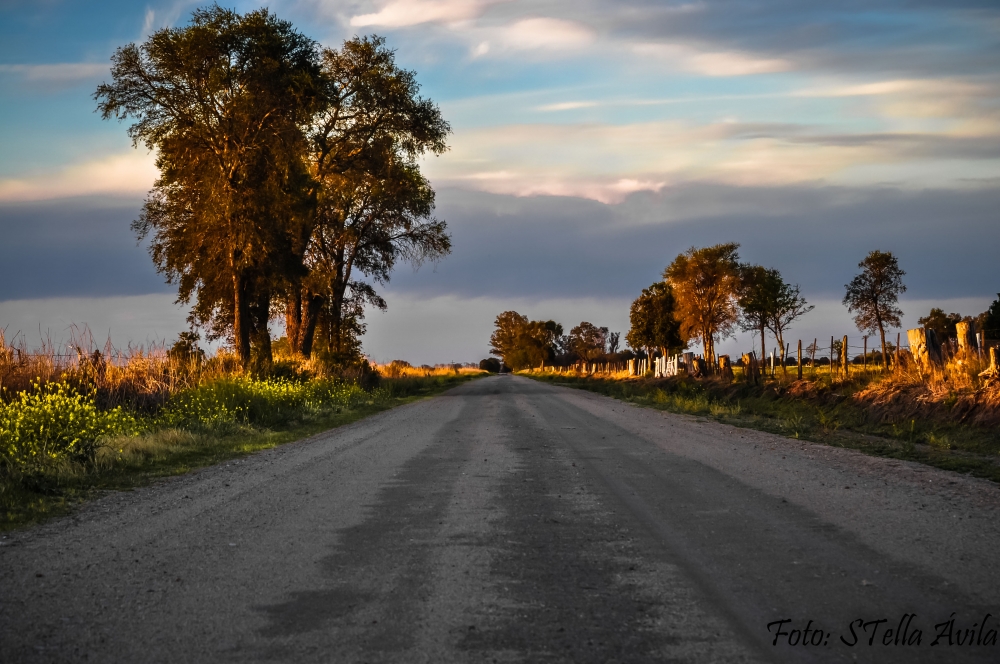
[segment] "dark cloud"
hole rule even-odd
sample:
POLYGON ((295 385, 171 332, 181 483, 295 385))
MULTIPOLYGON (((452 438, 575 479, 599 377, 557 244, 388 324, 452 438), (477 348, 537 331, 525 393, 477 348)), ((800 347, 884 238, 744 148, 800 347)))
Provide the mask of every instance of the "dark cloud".
POLYGON ((161 276, 157 275, 145 248, 138 246, 129 225, 138 214, 141 200, 111 200, 104 198, 84 198, 55 201, 0 205, 0 296, 0 300, 69 296, 135 295, 169 291, 161 276))
MULTIPOLYGON (((401 265, 390 285, 398 295, 516 298, 631 297, 660 276, 665 266, 687 247, 739 241, 743 259, 780 269, 789 280, 799 283, 810 298, 839 298, 844 285, 856 272, 857 263, 873 248, 895 252, 906 272, 910 298, 988 297, 1000 290, 994 253, 1000 241, 996 212, 1000 207, 1000 186, 967 190, 907 190, 808 186, 764 188, 744 188, 715 185, 688 185, 669 188, 658 194, 640 193, 615 206, 578 198, 502 196, 456 189, 440 190, 437 215, 448 222, 455 248, 452 254, 436 265, 426 265, 417 271, 401 265)), ((105 296, 171 292, 128 228, 140 201, 81 200, 0 206, 0 300, 66 296, 105 296)))
POLYGON ((873 248, 895 252, 907 274, 910 298, 988 296, 1000 289, 996 276, 994 253, 1000 237, 995 211, 1000 208, 1000 188, 964 191, 905 191, 816 187, 748 188, 702 185, 674 187, 659 194, 636 194, 617 206, 578 199, 547 197, 517 198, 456 190, 440 191, 438 214, 447 220, 454 237, 454 253, 433 269, 399 270, 393 279, 393 290, 424 295, 451 293, 464 296, 527 297, 629 297, 658 278, 671 259, 689 247, 732 241, 740 242, 742 259, 777 268, 814 297, 839 297, 845 284, 856 272, 857 263, 873 248))
POLYGON ((833 3, 803 2, 799 0, 668 2, 656 0, 598 0, 589 4, 589 11, 575 10, 601 27, 625 39, 655 42, 687 43, 719 50, 743 51, 763 57, 791 59, 801 68, 861 74, 872 73, 919 76, 946 74, 965 76, 978 73, 995 74, 1000 60, 1000 41, 994 27, 1000 15, 1000 6, 995 2, 911 2, 904 0, 875 2, 854 0, 833 3))

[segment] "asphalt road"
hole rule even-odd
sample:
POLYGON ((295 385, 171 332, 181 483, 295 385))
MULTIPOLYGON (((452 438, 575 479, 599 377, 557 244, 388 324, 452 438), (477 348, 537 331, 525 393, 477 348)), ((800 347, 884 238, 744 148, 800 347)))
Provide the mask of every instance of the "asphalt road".
POLYGON ((485 662, 1000 661, 1000 578, 1000 489, 994 484, 927 468, 631 406, 599 396, 506 376, 477 380, 434 399, 408 405, 322 435, 132 492, 108 495, 66 518, 0 539, 0 662, 485 662), (953 619, 950 640, 937 634, 953 619))

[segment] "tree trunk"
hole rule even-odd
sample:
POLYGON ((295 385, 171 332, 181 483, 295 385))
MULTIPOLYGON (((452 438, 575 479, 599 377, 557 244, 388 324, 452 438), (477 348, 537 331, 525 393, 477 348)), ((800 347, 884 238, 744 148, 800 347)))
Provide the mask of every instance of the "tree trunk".
POLYGON ((766 357, 766 352, 765 333, 766 327, 763 323, 760 328, 761 340, 761 354, 760 356, 762 360, 766 357))
POLYGON ((271 296, 269 289, 263 288, 258 294, 252 308, 252 321, 253 345, 256 351, 256 362, 259 367, 269 367, 273 362, 269 325, 271 296))
POLYGON ((286 304, 286 335, 290 348, 291 353, 295 355, 302 354, 302 337, 301 333, 302 329, 302 293, 300 289, 296 287, 288 296, 286 304))
POLYGON ((246 278, 241 274, 235 274, 233 278, 234 286, 234 312, 233 331, 234 337, 233 341, 241 366, 245 369, 249 367, 251 357, 250 348, 250 339, 251 325, 246 289, 246 278))
POLYGON ((780 352, 780 359, 783 372, 783 375, 787 375, 786 352, 786 347, 783 341, 783 334, 777 335, 777 340, 779 344, 780 352))
POLYGON ((883 326, 879 323, 879 329, 881 345, 882 359, 883 369, 888 370, 888 356, 886 348, 885 334, 883 326))
POLYGON ((303 318, 300 331, 301 347, 301 352, 304 357, 308 359, 311 357, 315 336, 315 332, 324 300, 321 296, 312 294, 308 296, 305 309, 303 313, 303 318))

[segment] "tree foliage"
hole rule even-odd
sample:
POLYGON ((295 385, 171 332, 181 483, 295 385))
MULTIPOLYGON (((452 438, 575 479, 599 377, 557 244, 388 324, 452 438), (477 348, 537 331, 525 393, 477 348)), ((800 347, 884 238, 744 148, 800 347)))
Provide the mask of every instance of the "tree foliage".
POLYGON ((854 320, 860 332, 878 332, 880 336, 884 367, 888 361, 885 337, 885 327, 900 327, 902 312, 897 305, 899 295, 907 290, 902 281, 905 272, 899 267, 897 258, 890 252, 873 250, 857 266, 863 270, 849 284, 845 285, 846 291, 843 303, 854 316, 854 320))
POLYGON ((492 353, 502 358, 505 364, 515 370, 519 370, 552 361, 556 353, 558 340, 563 333, 563 327, 554 321, 529 321, 527 317, 513 311, 506 311, 498 315, 495 322, 495 330, 490 339, 492 353))
POLYGON ((761 351, 760 359, 766 357, 766 343, 765 334, 777 308, 777 299, 783 282, 780 273, 776 270, 757 265, 745 264, 740 267, 740 283, 737 301, 740 312, 739 325, 745 331, 753 331, 760 335, 761 351))
POLYGON ((801 295, 799 286, 786 283, 778 270, 755 265, 741 265, 740 270, 740 286, 737 300, 740 310, 740 326, 745 330, 754 330, 760 334, 761 344, 761 358, 766 357, 765 330, 771 331, 779 346, 782 366, 785 367, 785 351, 784 334, 795 320, 813 309, 801 295))
POLYGON ((592 361, 606 354, 608 327, 598 327, 588 322, 584 321, 570 330, 568 342, 569 350, 585 361, 592 361))
POLYGON ((799 286, 787 283, 779 277, 780 284, 774 302, 774 307, 768 322, 768 328, 775 337, 778 343, 783 371, 787 371, 786 356, 786 346, 784 340, 784 334, 795 320, 814 309, 813 305, 808 305, 805 299, 801 295, 799 286))
POLYGON ((686 349, 686 341, 681 332, 681 325, 676 317, 676 303, 671 285, 664 282, 657 282, 642 290, 641 295, 630 306, 630 329, 626 336, 626 342, 634 349, 646 349, 648 355, 652 354, 653 349, 659 349, 665 356, 686 349))
POLYGON ((264 341, 264 354, 269 354, 267 328, 274 275, 281 274, 288 243, 281 220, 289 205, 288 192, 303 171, 299 151, 304 139, 302 124, 314 104, 318 71, 314 43, 263 8, 243 16, 216 6, 194 11, 190 26, 158 30, 141 47, 133 44, 117 49, 112 59, 112 84, 100 84, 95 95, 103 118, 135 119, 128 132, 133 141, 156 151, 159 176, 134 227, 140 238, 152 233, 151 253, 159 271, 179 287, 179 301, 196 300, 192 317, 209 325, 215 334, 232 333, 235 348, 245 365, 249 360, 251 335, 264 341))
POLYGON ((928 315, 918 319, 918 324, 934 331, 938 340, 945 340, 957 338, 957 323, 967 320, 959 314, 955 313, 947 314, 940 308, 931 308, 928 315))
POLYGON ((1000 292, 997 299, 992 302, 988 310, 979 315, 976 319, 977 328, 984 334, 984 338, 993 339, 1000 339, 1000 292))
POLYGON ((714 363, 716 338, 730 335, 739 319, 738 297, 741 282, 737 243, 725 243, 703 248, 692 248, 676 257, 664 272, 664 278, 672 287, 677 306, 677 317, 681 324, 681 333, 683 337, 702 341, 705 359, 714 363))
POLYGON ((263 8, 244 15, 215 6, 195 11, 188 26, 158 30, 143 43, 118 48, 112 59, 112 82, 100 85, 94 95, 104 119, 135 120, 127 131, 134 142, 156 151, 160 175, 133 227, 141 239, 152 235, 150 251, 158 270, 178 286, 178 301, 193 302, 191 323, 207 325, 211 337, 229 336, 245 366, 253 348, 265 359, 270 359, 269 319, 284 310, 291 349, 309 355, 318 327, 326 349, 336 357, 357 353, 365 305, 386 306, 373 284, 385 284, 399 261, 436 260, 451 251, 445 223, 431 218, 435 194, 416 163, 421 154, 443 152, 449 128, 434 103, 420 97, 414 73, 396 67, 393 54, 379 37, 353 38, 339 50, 323 49, 263 8))
POLYGON ((417 265, 426 260, 436 260, 451 252, 445 223, 432 218, 434 192, 416 162, 425 153, 439 154, 448 148, 444 141, 450 129, 434 103, 421 97, 414 73, 396 67, 393 53, 379 37, 350 39, 339 52, 326 48, 322 54, 323 103, 310 124, 306 162, 312 179, 307 192, 306 214, 297 231, 293 247, 298 269, 286 292, 286 331, 293 350, 310 356, 317 325, 330 353, 347 354, 363 327, 360 323, 365 303, 384 309, 385 303, 369 282, 385 284, 398 261, 407 261, 417 265), (356 279, 361 274, 370 281, 356 279))

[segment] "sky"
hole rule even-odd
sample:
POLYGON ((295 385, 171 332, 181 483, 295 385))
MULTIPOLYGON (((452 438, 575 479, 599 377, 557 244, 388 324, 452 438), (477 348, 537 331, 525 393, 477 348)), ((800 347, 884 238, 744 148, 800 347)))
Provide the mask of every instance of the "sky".
MULTIPOLYGON (((421 163, 438 194, 435 216, 448 222, 454 252, 436 264, 398 268, 383 291, 389 310, 368 312, 364 350, 377 362, 401 358, 421 365, 486 358, 494 317, 507 308, 571 327, 584 320, 626 333, 629 304, 679 253, 693 246, 739 241, 741 260, 777 268, 816 308, 793 325, 790 338, 861 337, 840 299, 860 260, 871 250, 893 251, 905 271, 904 326, 912 327, 933 306, 971 316, 985 310, 1000 290, 996 255, 1000 232, 1000 9, 996 2, 929 1, 808 3, 785 0, 678 2, 642 0, 376 0, 372 1, 286 0, 222 4, 244 12, 264 5, 324 46, 336 47, 353 35, 380 34, 452 125, 448 152, 421 163)), ((186 311, 129 229, 156 174, 153 155, 132 147, 124 124, 100 120, 92 94, 109 76, 109 59, 116 47, 142 41, 158 28, 184 25, 198 2, 0 0, 0 327, 34 345, 43 337, 62 343, 79 324, 122 347, 173 339, 186 328, 186 311)), ((741 352, 756 342, 746 333, 722 342, 721 352, 741 352)))

